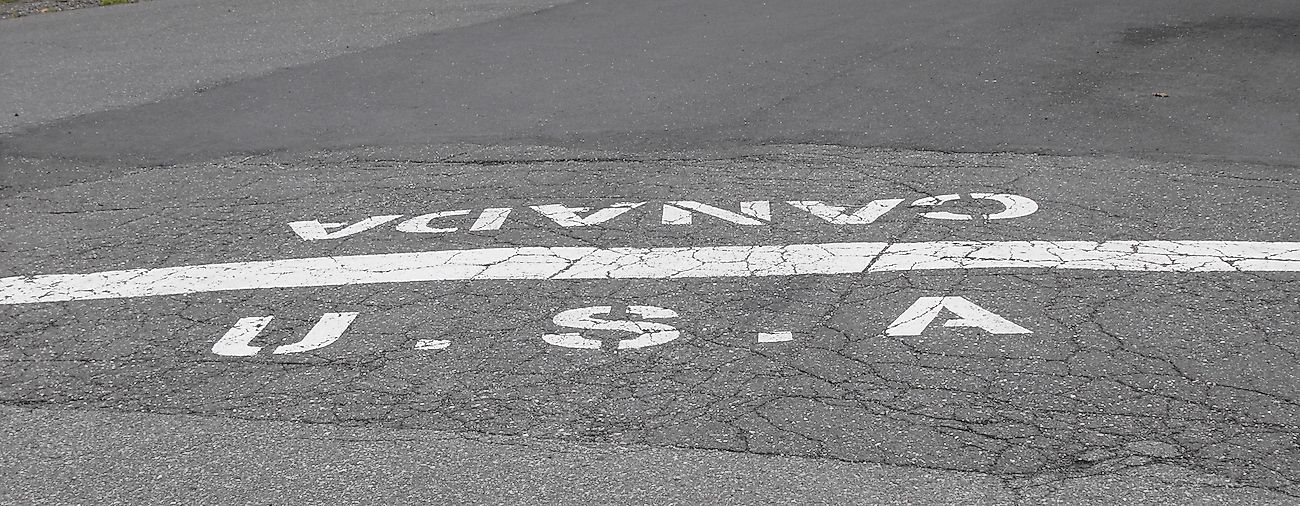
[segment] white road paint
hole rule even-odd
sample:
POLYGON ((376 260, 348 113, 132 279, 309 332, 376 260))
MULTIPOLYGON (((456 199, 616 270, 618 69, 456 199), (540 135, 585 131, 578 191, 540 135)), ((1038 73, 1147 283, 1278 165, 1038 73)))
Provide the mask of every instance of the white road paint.
POLYGON ((465 280, 562 280, 631 278, 656 279, 846 274, 927 270, 1038 269, 1161 272, 1300 272, 1300 242, 1190 241, 941 241, 910 243, 861 242, 767 246, 720 246, 653 248, 536 247, 495 248, 289 259, 110 271, 81 274, 57 274, 0 278, 0 305, 172 295, 237 290, 465 280))
POLYGON ((1028 334, 1032 332, 959 296, 948 297, 921 297, 888 326, 885 334, 891 336, 919 336, 945 309, 962 318, 948 320, 943 323, 943 327, 966 327, 979 328, 994 334, 1028 334))
POLYGON ((267 316, 265 317, 252 317, 242 318, 211 348, 214 354, 225 356, 255 356, 262 348, 248 345, 269 323, 274 317, 267 316))
MULTIPOLYGON (((609 306, 593 306, 563 311, 552 318, 557 326, 597 331, 612 331, 632 333, 638 337, 619 340, 617 349, 634 349, 658 345, 670 342, 680 337, 680 333, 675 327, 663 323, 640 320, 612 320, 594 317, 610 314, 613 308, 609 306)), ((585 337, 581 333, 572 332, 556 334, 546 334, 542 336, 543 340, 553 345, 581 349, 600 349, 602 341, 585 337)), ((627 308, 627 313, 643 319, 659 319, 674 318, 679 315, 673 310, 652 306, 632 305, 627 308)))
POLYGON ((846 207, 828 205, 820 201, 787 201, 789 205, 802 209, 829 223, 837 225, 863 225, 873 223, 883 215, 901 203, 903 199, 874 200, 850 214, 846 214, 846 207))
MULTIPOLYGON (((339 239, 363 232, 402 218, 405 215, 381 215, 369 217, 353 224, 339 223, 322 223, 317 220, 290 222, 289 226, 301 239, 309 241, 339 239), (328 229, 340 228, 332 232, 328 229)), ((452 210, 425 214, 417 216, 401 222, 394 228, 398 231, 408 233, 448 233, 457 231, 458 227, 432 227, 431 223, 436 219, 468 215, 472 210, 452 210)), ((483 210, 470 228, 471 231, 500 230, 513 208, 488 208, 483 210)))
POLYGON ((457 227, 432 228, 430 225, 433 220, 447 217, 468 215, 472 210, 465 210, 445 211, 426 214, 415 217, 398 224, 396 230, 407 233, 448 233, 458 231, 457 227))
POLYGON ((616 203, 609 207, 597 210, 584 217, 579 214, 590 212, 593 208, 585 207, 569 207, 559 204, 531 206, 534 210, 549 218, 557 224, 564 227, 579 227, 596 225, 613 219, 629 211, 645 204, 645 202, 627 203, 616 203))
POLYGON ((292 222, 289 225, 293 231, 305 240, 313 241, 317 240, 336 239, 356 234, 398 219, 403 215, 384 215, 370 217, 356 223, 348 225, 343 223, 322 223, 316 220, 292 222), (328 229, 343 227, 339 230, 330 233, 328 229))
POLYGON ((764 333, 758 333, 758 343, 764 343, 783 342, 794 341, 793 333, 788 331, 784 332, 764 333))
MULTIPOLYGON (((694 215, 698 213, 738 225, 759 226, 773 222, 771 200, 740 202, 738 212, 696 201, 670 201, 663 204, 660 222, 664 225, 690 225, 695 222, 694 215)), ((848 207, 830 205, 817 200, 791 200, 786 203, 828 223, 840 226, 869 225, 899 205, 904 199, 880 199, 850 212, 848 207)), ((573 207, 558 203, 529 206, 561 227, 588 227, 602 225, 650 202, 623 202, 599 209, 579 206, 573 207)), ((289 226, 302 240, 313 241, 345 238, 400 219, 405 215, 378 215, 350 224, 338 222, 324 223, 317 220, 291 222, 289 226)), ((1012 194, 970 193, 971 198, 993 200, 1003 205, 1005 210, 982 217, 991 220, 1016 218, 1026 216, 1039 210, 1037 203, 1029 198, 1012 194)), ((446 233, 458 231, 459 227, 433 227, 433 221, 472 214, 472 210, 453 210, 422 214, 398 223, 394 230, 405 233, 446 233)), ((501 230, 513 208, 485 208, 469 228, 473 231, 501 230)), ((911 207, 934 207, 963 198, 958 193, 916 199, 911 207)), ((943 211, 920 212, 921 217, 946 220, 974 220, 974 216, 943 211)), ((448 223, 458 220, 444 220, 448 223)))
MULTIPOLYGON (((1032 214, 1038 210, 1038 204, 1031 199, 1021 196, 1010 194, 972 193, 969 195, 974 199, 982 199, 996 201, 1004 206, 1004 210, 990 215, 983 216, 984 219, 995 220, 1017 218, 1032 214)), ((961 195, 955 194, 942 195, 922 198, 913 202, 910 206, 933 207, 961 199, 961 195)), ((924 212, 920 215, 927 218, 946 220, 973 220, 973 215, 954 213, 943 211, 924 212)))
POLYGON ((452 342, 448 340, 426 339, 422 339, 417 341, 414 349, 421 350, 439 350, 448 348, 452 342))
MULTIPOLYGON (((918 199, 910 205, 914 207, 921 206, 939 206, 947 202, 959 200, 961 197, 957 194, 948 194, 946 195, 932 196, 918 199)), ((932 212, 922 213, 922 216, 933 219, 956 220, 969 220, 973 218, 969 215, 935 211, 937 212, 932 212)))
POLYGON ((667 225, 688 225, 693 223, 693 213, 697 212, 740 225, 756 226, 765 224, 771 220, 771 210, 769 201, 749 201, 740 203, 740 214, 731 211, 695 201, 672 201, 663 205, 661 223, 667 225))
POLYGON ((984 199, 997 201, 1003 205, 1005 209, 1003 211, 986 216, 985 218, 990 220, 1009 219, 1027 216, 1038 211, 1038 205, 1034 200, 1021 196, 1008 194, 970 193, 971 197, 977 199, 984 199))
POLYGON ((505 221, 512 211, 512 208, 486 208, 479 216, 469 230, 476 231, 497 230, 501 228, 505 221))
POLYGON ((301 341, 294 343, 277 347, 273 353, 277 354, 300 353, 325 347, 335 342, 357 317, 358 313, 354 312, 347 312, 343 313, 325 313, 301 341))
MULTIPOLYGON (((277 347, 272 354, 285 354, 300 353, 326 347, 335 342, 351 324, 358 314, 354 312, 324 314, 303 339, 298 342, 277 347)), ((224 356, 254 356, 262 349, 248 344, 260 334, 273 318, 272 316, 258 317, 241 318, 212 348, 213 353, 224 356)))

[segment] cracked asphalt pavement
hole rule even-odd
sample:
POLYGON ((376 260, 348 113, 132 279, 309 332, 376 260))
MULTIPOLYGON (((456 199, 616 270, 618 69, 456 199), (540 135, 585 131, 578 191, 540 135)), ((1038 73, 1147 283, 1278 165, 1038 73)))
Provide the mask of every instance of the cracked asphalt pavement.
MULTIPOLYGON (((369 49, 310 54, 311 37, 242 54, 279 54, 273 71, 258 56, 211 72, 212 86, 154 85, 129 97, 86 94, 0 136, 0 437, 1 501, 12 503, 504 503, 1295 504, 1300 498, 1300 143, 1300 7, 1292 2, 986 2, 635 2, 599 0, 554 5, 493 4, 466 20, 404 25, 406 38, 365 37, 369 49)), ((75 27, 93 10, 0 22, 75 27)), ((157 0, 128 8, 183 17, 184 0, 157 0)), ((159 53, 156 67, 183 69, 194 57, 159 53)), ((411 8, 401 2, 375 2, 377 17, 411 8)), ((6 76, 6 90, 42 79, 6 76)))

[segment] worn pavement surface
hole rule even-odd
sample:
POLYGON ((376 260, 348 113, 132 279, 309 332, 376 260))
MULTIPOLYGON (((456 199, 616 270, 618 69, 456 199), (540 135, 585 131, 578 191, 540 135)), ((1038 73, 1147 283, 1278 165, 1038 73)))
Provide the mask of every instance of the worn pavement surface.
MULTIPOLYGON (((357 20, 275 6, 264 16, 203 25, 211 2, 160 1, 3 22, 0 39, 37 40, 49 29, 101 28, 104 39, 176 15, 176 51, 105 50, 93 74, 109 82, 158 77, 130 94, 47 93, 40 72, 4 74, 3 86, 32 96, 1 137, 0 406, 7 502, 265 502, 702 503, 891 503, 1294 504, 1300 496, 1300 345, 1299 114, 1300 6, 1292 2, 847 2, 589 2, 484 7, 457 19, 408 20, 405 1, 368 3, 401 34, 364 35, 357 20), (201 49, 204 33, 228 45, 228 61, 201 49)), ((49 77, 76 69, 51 63, 49 77)), ((46 68, 6 51, 17 64, 46 68)))

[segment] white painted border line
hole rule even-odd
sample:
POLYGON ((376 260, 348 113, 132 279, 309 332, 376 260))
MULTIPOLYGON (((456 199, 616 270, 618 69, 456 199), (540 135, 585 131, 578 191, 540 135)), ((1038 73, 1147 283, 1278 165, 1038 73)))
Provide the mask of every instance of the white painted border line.
POLYGON ((1165 272, 1300 272, 1300 242, 1186 241, 1048 241, 948 242, 887 243, 875 242, 804 244, 777 246, 727 246, 651 248, 538 247, 500 248, 308 258, 109 271, 85 274, 61 274, 0 278, 0 305, 158 296, 235 290, 463 280, 669 279, 701 277, 742 277, 928 270, 956 270, 1008 268, 1165 272))

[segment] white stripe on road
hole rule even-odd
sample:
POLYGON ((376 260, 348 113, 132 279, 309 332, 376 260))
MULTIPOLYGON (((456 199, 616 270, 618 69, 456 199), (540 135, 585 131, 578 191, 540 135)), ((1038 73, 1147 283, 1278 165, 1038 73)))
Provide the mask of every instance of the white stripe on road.
POLYGON ((556 280, 633 278, 654 279, 773 276, 927 270, 954 270, 1010 268, 1167 272, 1300 272, 1300 242, 1184 241, 1011 241, 1003 242, 832 243, 773 246, 730 246, 643 248, 544 247, 497 248, 292 259, 111 271, 94 273, 21 276, 0 279, 0 305, 172 295, 234 290, 462 280, 556 280))

